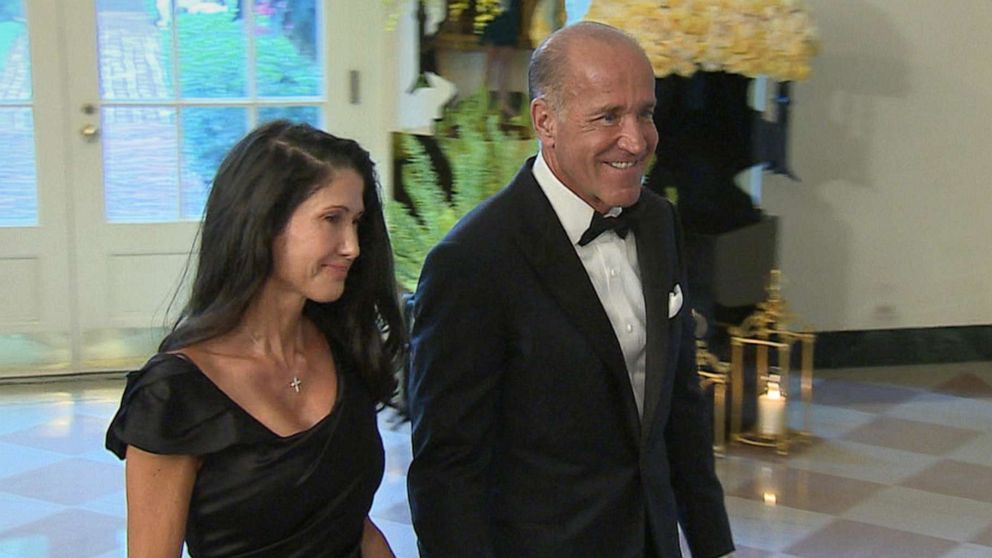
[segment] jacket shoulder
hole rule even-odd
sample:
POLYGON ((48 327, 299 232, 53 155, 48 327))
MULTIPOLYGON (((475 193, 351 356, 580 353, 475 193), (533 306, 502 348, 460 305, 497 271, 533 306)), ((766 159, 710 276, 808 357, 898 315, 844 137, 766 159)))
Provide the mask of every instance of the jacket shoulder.
POLYGON ((530 161, 527 162, 521 168, 513 180, 500 190, 485 200, 462 217, 445 237, 443 242, 449 242, 473 244, 481 242, 490 245, 508 239, 523 217, 527 204, 534 203, 526 198, 533 195, 535 189, 540 189, 530 171, 530 161))

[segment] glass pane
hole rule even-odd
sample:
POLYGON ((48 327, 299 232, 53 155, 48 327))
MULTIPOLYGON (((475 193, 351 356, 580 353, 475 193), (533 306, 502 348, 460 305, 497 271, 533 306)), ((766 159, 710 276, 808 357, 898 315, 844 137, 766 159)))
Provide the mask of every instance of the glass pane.
POLYGON ((169 6, 170 2, 147 0, 141 1, 99 0, 97 4, 100 83, 102 98, 109 100, 159 100, 171 98, 173 94, 171 73, 172 41, 169 10, 165 9, 163 14, 159 14, 157 5, 169 6))
POLYGON ((284 119, 299 123, 306 123, 318 128, 321 127, 319 108, 314 106, 280 106, 278 107, 260 107, 258 110, 258 120, 259 124, 279 119, 284 119))
POLYGON ((237 7, 242 3, 238 2, 227 2, 233 6, 210 2, 199 2, 182 9, 176 7, 175 22, 178 35, 180 94, 187 98, 231 98, 246 96, 246 40, 242 15, 237 7))
POLYGON ((220 163, 229 150, 247 131, 247 110, 242 108, 187 108, 182 111, 183 140, 182 145, 182 219, 200 220, 213 178, 220 163))
POLYGON ((565 0, 566 20, 566 24, 571 24, 582 20, 588 11, 590 6, 591 0, 565 0))
POLYGON ((107 220, 112 223, 141 223, 177 220, 179 207, 177 177, 178 165, 175 110, 170 108, 107 108, 103 109, 104 186, 107 220))
POLYGON ((26 101, 32 98, 28 36, 24 11, 23 0, 0 0, 0 100, 26 101))
POLYGON ((31 108, 0 108, 0 227, 21 226, 34 226, 38 224, 38 207, 35 164, 34 134, 31 108))
POLYGON ((254 5, 256 52, 256 75, 258 96, 318 96, 321 91, 322 73, 319 57, 318 30, 319 26, 316 0, 288 0, 281 2, 266 0, 255 0, 254 5))

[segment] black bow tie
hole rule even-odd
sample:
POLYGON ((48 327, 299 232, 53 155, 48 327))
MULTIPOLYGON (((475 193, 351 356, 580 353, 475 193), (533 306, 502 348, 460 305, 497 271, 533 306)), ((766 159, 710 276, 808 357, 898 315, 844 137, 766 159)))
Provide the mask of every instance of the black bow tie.
POLYGON ((593 214, 591 222, 588 228, 582 235, 578 243, 581 247, 587 245, 604 232, 608 230, 613 230, 621 239, 625 238, 631 227, 636 220, 639 204, 634 205, 623 209, 619 215, 615 217, 609 217, 597 212, 593 214))

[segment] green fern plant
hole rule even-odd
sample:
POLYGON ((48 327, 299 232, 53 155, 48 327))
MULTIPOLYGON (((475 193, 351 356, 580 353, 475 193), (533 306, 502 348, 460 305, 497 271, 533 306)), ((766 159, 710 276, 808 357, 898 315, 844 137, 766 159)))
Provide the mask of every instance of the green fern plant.
POLYGON ((423 263, 429 250, 441 240, 460 218, 511 180, 526 157, 537 150, 527 128, 520 127, 507 132, 501 127, 498 115, 488 113, 488 95, 483 91, 464 99, 448 109, 437 126, 435 137, 452 170, 451 196, 447 195, 427 153, 414 136, 400 134, 397 156, 405 161, 401 169, 404 188, 410 199, 410 206, 394 200, 388 200, 385 208, 396 264, 397 278, 403 288, 412 291, 416 286, 423 263))

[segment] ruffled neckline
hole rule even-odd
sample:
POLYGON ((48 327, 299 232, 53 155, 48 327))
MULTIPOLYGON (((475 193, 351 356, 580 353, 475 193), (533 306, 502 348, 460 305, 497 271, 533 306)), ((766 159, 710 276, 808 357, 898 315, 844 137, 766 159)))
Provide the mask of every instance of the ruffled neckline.
MULTIPOLYGON (((182 362, 189 368, 189 372, 193 374, 233 410, 237 414, 262 430, 270 436, 282 441, 292 441, 318 430, 336 415, 347 389, 345 374, 336 371, 337 381, 337 388, 335 397, 328 412, 319 420, 309 427, 294 433, 283 435, 277 433, 240 405, 217 385, 188 357, 179 353, 160 353, 152 358, 169 358, 182 362)), ((340 365, 335 358, 335 369, 340 371, 340 365)))

